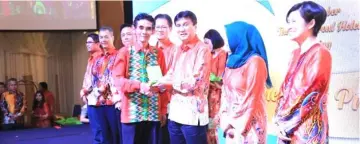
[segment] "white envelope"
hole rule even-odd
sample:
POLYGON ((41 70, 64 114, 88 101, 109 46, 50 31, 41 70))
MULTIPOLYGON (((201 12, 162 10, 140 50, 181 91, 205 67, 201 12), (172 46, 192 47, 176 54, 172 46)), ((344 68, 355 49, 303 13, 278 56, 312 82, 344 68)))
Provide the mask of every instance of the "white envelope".
POLYGON ((149 80, 148 84, 149 83, 156 82, 162 78, 163 77, 160 66, 147 66, 147 72, 149 80))

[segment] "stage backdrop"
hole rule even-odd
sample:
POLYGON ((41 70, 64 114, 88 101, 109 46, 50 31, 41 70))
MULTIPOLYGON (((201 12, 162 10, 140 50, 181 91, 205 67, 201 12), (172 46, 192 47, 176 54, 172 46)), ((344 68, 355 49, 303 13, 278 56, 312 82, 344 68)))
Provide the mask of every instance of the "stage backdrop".
MULTIPOLYGON (((202 39, 205 32, 210 29, 216 29, 225 37, 224 25, 236 21, 244 21, 255 25, 259 30, 265 42, 269 61, 270 70, 270 74, 274 84, 274 88, 267 90, 265 97, 267 104, 269 143, 275 143, 274 132, 271 123, 275 108, 275 101, 278 90, 284 78, 290 54, 293 49, 297 47, 294 43, 289 41, 287 37, 286 23, 285 19, 287 11, 296 3, 302 1, 296 0, 288 0, 284 1, 274 0, 219 1, 211 0, 198 0, 194 1, 184 0, 159 1, 153 2, 133 0, 134 16, 140 12, 146 12, 154 16, 160 13, 167 13, 173 18, 179 11, 186 10, 191 10, 197 15, 198 21, 198 36, 202 39)), ((327 20, 320 32, 319 39, 330 49, 333 60, 332 74, 328 102, 329 126, 330 143, 359 143, 359 36, 360 23, 359 18, 359 6, 360 2, 356 0, 314 0, 326 8, 328 15, 327 20)), ((174 30, 170 39, 177 44, 181 43, 177 38, 174 30)), ((153 36, 151 43, 157 42, 153 36)))

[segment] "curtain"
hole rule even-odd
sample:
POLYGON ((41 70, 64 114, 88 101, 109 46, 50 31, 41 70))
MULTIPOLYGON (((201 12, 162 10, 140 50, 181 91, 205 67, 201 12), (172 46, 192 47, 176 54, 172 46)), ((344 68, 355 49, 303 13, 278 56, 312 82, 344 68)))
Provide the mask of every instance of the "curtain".
MULTIPOLYGON (((49 90, 54 93, 56 102, 56 112, 72 114, 73 106, 76 104, 81 104, 79 93, 81 87, 87 61, 88 55, 85 47, 86 33, 77 31, 71 32, 63 32, 58 31, 56 32, 0 32, 0 81, 5 81, 7 77, 14 77, 20 79, 25 76, 27 77, 30 75, 35 83, 42 81, 48 82, 49 90)), ((99 25, 105 25, 113 27, 116 39, 115 45, 118 46, 119 42, 119 33, 118 28, 124 21, 124 10, 122 1, 100 1, 98 6, 99 10, 99 25), (112 16, 114 12, 118 14, 117 18, 112 16)))
MULTIPOLYGON (((56 110, 54 111, 71 115, 74 104, 77 99, 80 88, 78 74, 75 83, 74 74, 81 73, 85 71, 87 53, 84 46, 85 37, 82 33, 76 32, 37 33, 2 32, 0 35, 0 81, 6 82, 6 78, 17 78, 18 80, 22 80, 24 76, 31 76, 33 81, 37 84, 43 81, 48 82, 49 90, 53 92, 56 100, 56 110), (76 58, 79 62, 73 62, 73 58, 76 58), (80 66, 84 63, 85 61, 85 66, 80 66), (71 39, 74 37, 79 37, 75 39, 71 39), (72 64, 76 63, 76 67, 72 64), (85 57, 85 60, 80 61, 85 57)), ((23 92, 25 92, 25 88, 19 85, 19 89, 23 92)), ((29 95, 27 99, 32 99, 33 95, 29 95)))

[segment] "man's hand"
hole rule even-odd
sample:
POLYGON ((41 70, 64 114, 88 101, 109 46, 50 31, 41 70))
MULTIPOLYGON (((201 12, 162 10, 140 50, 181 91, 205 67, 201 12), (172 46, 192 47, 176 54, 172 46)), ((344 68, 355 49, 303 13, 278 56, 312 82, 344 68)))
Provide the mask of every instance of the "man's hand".
POLYGON ((158 83, 160 82, 157 83, 151 86, 156 86, 157 88, 158 90, 159 88, 159 92, 162 93, 166 91, 172 91, 173 87, 173 85, 172 84, 164 83, 158 83))
POLYGON ((223 85, 218 82, 212 82, 211 81, 210 86, 217 89, 221 89, 222 86, 223 85))
POLYGON ((16 120, 16 116, 14 115, 9 115, 9 119, 12 120, 16 120))
POLYGON ((220 117, 218 113, 217 116, 216 114, 213 120, 213 124, 216 128, 217 127, 220 125, 220 117))
POLYGON ((181 86, 182 89, 190 90, 192 88, 190 84, 184 83, 182 83, 181 86))
POLYGON ((85 90, 84 89, 84 94, 85 96, 89 94, 93 91, 93 87, 91 86, 89 89, 85 90))
POLYGON ((203 99, 202 99, 198 101, 198 104, 197 102, 199 112, 202 113, 205 111, 205 106, 207 103, 207 101, 203 99))
POLYGON ((86 96, 82 96, 82 102, 83 100, 84 104, 87 104, 88 100, 87 102, 87 97, 86 96))
POLYGON ((152 93, 159 93, 160 92, 160 88, 157 86, 150 86, 150 90, 148 90, 152 93))
POLYGON ((216 87, 214 82, 210 82, 210 87, 216 87))
POLYGON ((291 138, 290 138, 286 136, 287 135, 284 130, 283 130, 279 127, 280 126, 276 124, 275 128, 276 126, 276 133, 278 138, 284 141, 291 141, 291 138))
POLYGON ((93 88, 92 86, 88 89, 87 94, 88 94, 92 92, 93 88))
POLYGON ((224 135, 225 137, 234 138, 234 127, 229 124, 225 129, 224 131, 224 135))
POLYGON ((282 140, 285 141, 291 141, 291 139, 286 136, 285 136, 283 131, 277 131, 277 137, 282 140))
POLYGON ((161 127, 165 126, 167 121, 167 119, 166 115, 161 115, 160 118, 161 127))
POLYGON ((214 85, 216 88, 221 89, 222 87, 222 81, 221 83, 219 82, 215 82, 214 85))
POLYGON ((148 95, 150 92, 150 88, 149 84, 145 83, 141 83, 140 86, 140 91, 139 92, 143 94, 148 95))
POLYGON ((119 110, 121 110, 121 102, 117 102, 115 105, 115 108, 119 110))
POLYGON ((16 120, 21 117, 21 113, 17 113, 17 114, 11 116, 12 121, 13 120, 16 120))

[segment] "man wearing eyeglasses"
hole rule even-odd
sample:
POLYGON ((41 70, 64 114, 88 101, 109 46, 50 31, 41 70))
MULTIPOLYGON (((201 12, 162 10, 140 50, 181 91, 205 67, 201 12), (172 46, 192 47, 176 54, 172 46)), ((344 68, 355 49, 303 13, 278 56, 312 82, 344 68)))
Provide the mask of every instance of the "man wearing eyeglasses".
MULTIPOLYGON (((166 72, 170 67, 173 59, 173 55, 175 47, 175 45, 170 41, 169 34, 171 33, 172 29, 172 21, 171 17, 167 14, 159 14, 155 16, 155 35, 158 40, 157 44, 156 45, 157 48, 162 50, 164 55, 166 67, 166 72)), ((161 136, 160 140, 161 140, 163 144, 170 143, 169 133, 167 127, 167 123, 164 123, 161 127, 161 136)), ((167 103, 169 103, 170 97, 170 93, 167 91, 168 94, 165 96, 168 96, 167 101, 168 99, 167 103)), ((165 118, 163 118, 165 122, 167 121, 167 119, 168 113, 165 118)))
MULTIPOLYGON (((92 33, 91 33, 87 36, 86 43, 86 47, 89 54, 88 62, 84 76, 83 85, 81 90, 80 93, 81 98, 84 103, 85 104, 83 105, 87 107, 88 103, 88 99, 87 97, 92 91, 92 78, 91 69, 96 59, 97 59, 102 55, 102 51, 99 44, 99 38, 98 34, 92 33)), ((100 127, 97 123, 91 121, 90 126, 94 135, 93 139, 93 143, 98 143, 102 142, 100 135, 101 136, 102 135, 100 127)), ((90 121, 95 119, 93 115, 89 114, 88 116, 89 120, 90 121)), ((86 111, 87 113, 87 108, 86 111)))
POLYGON ((155 18, 155 33, 158 40, 156 47, 161 49, 163 51, 165 59, 166 67, 167 71, 169 69, 173 59, 173 54, 175 47, 175 45, 170 41, 169 34, 171 33, 172 29, 172 20, 170 16, 166 14, 157 14, 155 18))
POLYGON ((96 59, 102 55, 102 51, 99 44, 99 38, 98 34, 92 33, 90 33, 87 37, 86 43, 86 47, 89 54, 90 54, 89 56, 85 74, 84 77, 84 79, 82 89, 80 92, 81 99, 82 99, 85 104, 87 104, 87 99, 86 95, 90 93, 92 89, 90 88, 91 86, 91 69, 96 59))

